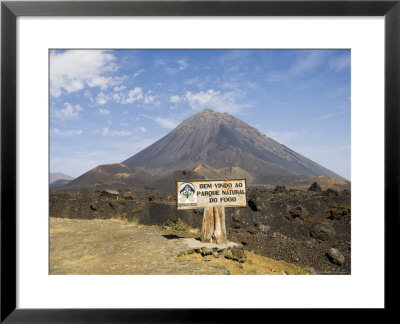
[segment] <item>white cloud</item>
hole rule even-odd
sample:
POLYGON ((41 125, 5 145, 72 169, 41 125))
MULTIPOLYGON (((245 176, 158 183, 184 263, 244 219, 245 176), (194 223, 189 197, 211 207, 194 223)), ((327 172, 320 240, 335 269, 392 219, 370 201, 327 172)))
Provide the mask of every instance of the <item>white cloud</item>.
POLYGON ((80 135, 84 132, 81 130, 60 130, 56 128, 54 128, 50 130, 50 134, 53 136, 61 137, 70 136, 75 136, 80 135))
POLYGON ((289 76, 289 74, 285 72, 280 73, 272 72, 266 76, 266 81, 269 82, 277 82, 281 81, 289 76))
POLYGON ((343 86, 336 89, 332 89, 321 94, 323 95, 330 99, 339 98, 344 98, 342 99, 348 98, 346 99, 350 100, 351 89, 347 86, 343 86))
POLYGON ((129 131, 114 131, 110 134, 112 134, 112 136, 127 136, 131 134, 131 132, 129 131))
POLYGON ((99 113, 103 115, 107 115, 110 114, 110 110, 104 109, 99 109, 99 113))
POLYGON ((147 130, 145 127, 141 126, 137 128, 142 132, 145 133, 147 130))
POLYGON ((155 65, 165 65, 166 63, 166 61, 162 59, 155 59, 154 62, 155 65))
POLYGON ((84 94, 84 96, 88 98, 91 102, 92 103, 94 103, 94 100, 92 95, 90 91, 88 90, 86 90, 84 94))
POLYGON ((154 61, 155 65, 163 66, 168 74, 175 74, 184 70, 188 68, 189 64, 187 63, 185 59, 181 59, 173 61, 160 59, 157 59, 154 61))
POLYGON ((179 123, 179 122, 173 119, 169 118, 158 117, 154 119, 153 120, 163 127, 167 128, 168 129, 172 129, 176 127, 179 123))
POLYGON ((197 93, 191 93, 189 90, 185 95, 185 100, 188 101, 192 109, 196 110, 200 110, 204 109, 208 107, 216 111, 221 112, 236 113, 242 110, 251 106, 251 104, 241 104, 236 101, 243 95, 241 92, 229 92, 221 93, 220 91, 216 91, 212 89, 205 91, 201 91, 197 93))
POLYGON ((113 100, 118 103, 121 101, 121 97, 118 93, 114 93, 113 96, 113 100))
POLYGON ((86 85, 90 87, 99 87, 105 90, 113 79, 110 77, 106 77, 102 74, 115 71, 118 66, 114 63, 115 57, 109 51, 95 50, 69 50, 60 53, 53 51, 50 54, 50 94, 54 97, 58 97, 65 93, 71 93, 83 89, 86 85))
POLYGON ((127 97, 124 101, 123 103, 132 103, 136 101, 141 100, 143 97, 143 93, 141 88, 139 87, 135 87, 134 89, 129 92, 127 97))
POLYGON ((350 68, 351 63, 351 59, 350 55, 345 54, 347 55, 342 55, 333 59, 332 58, 329 62, 329 66, 332 70, 336 71, 340 71, 347 68, 350 68))
POLYGON ((339 105, 333 112, 313 118, 313 120, 321 120, 328 119, 347 114, 350 116, 350 112, 349 110, 350 106, 344 105, 339 105))
POLYGON ((326 114, 312 119, 315 120, 320 120, 329 119, 334 117, 338 114, 336 113, 328 113, 330 114, 326 114))
POLYGON ((102 92, 101 92, 97 95, 96 100, 96 104, 101 106, 102 105, 106 104, 109 100, 110 98, 107 96, 102 92))
POLYGON ((209 90, 205 92, 201 91, 198 93, 193 94, 189 91, 187 92, 185 96, 186 100, 188 100, 190 105, 194 108, 198 108, 198 106, 202 106, 199 108, 205 108, 207 107, 203 107, 216 99, 220 93, 221 92, 210 89, 209 90))
POLYGON ((144 103, 147 104, 151 103, 155 100, 156 96, 152 96, 148 94, 146 94, 144 99, 144 103))
POLYGON ((108 127, 106 127, 102 129, 102 135, 105 136, 126 136, 131 135, 131 132, 129 131, 123 131, 125 130, 117 131, 110 131, 108 127))
POLYGON ((133 79, 134 79, 140 75, 140 74, 144 72, 144 69, 141 69, 139 70, 135 73, 133 75, 133 79))
POLYGON ((309 71, 312 70, 317 67, 323 63, 325 57, 325 53, 321 51, 311 51, 298 60, 295 65, 291 68, 290 73, 290 74, 294 75, 298 75, 309 71))
POLYGON ((74 105, 74 106, 68 103, 64 103, 64 109, 56 110, 55 113, 55 117, 62 120, 71 119, 75 119, 79 116, 79 112, 83 109, 80 105, 74 105))
POLYGON ((104 78, 106 77, 99 76, 97 77, 95 77, 87 82, 88 86, 92 88, 97 86, 101 88, 103 90, 107 89, 112 80, 112 78, 110 77, 104 78))
POLYGON ((185 84, 188 85, 192 85, 194 84, 199 85, 199 83, 202 87, 201 80, 200 78, 196 76, 196 77, 191 78, 184 81, 185 84))
POLYGON ((120 86, 118 86, 114 88, 114 92, 118 92, 123 90, 126 89, 126 86, 122 85, 120 86))
POLYGON ((307 73, 313 70, 324 62, 326 58, 326 52, 317 50, 312 50, 304 53, 290 69, 286 71, 278 72, 272 72, 267 75, 266 80, 268 82, 276 82, 297 77, 305 73, 307 73))
POLYGON ((185 70, 189 65, 186 61, 187 60, 182 59, 177 61, 178 66, 178 70, 181 71, 185 70))
POLYGON ((177 95, 172 95, 171 97, 170 95, 170 100, 168 100, 172 103, 178 103, 180 101, 180 97, 177 95))

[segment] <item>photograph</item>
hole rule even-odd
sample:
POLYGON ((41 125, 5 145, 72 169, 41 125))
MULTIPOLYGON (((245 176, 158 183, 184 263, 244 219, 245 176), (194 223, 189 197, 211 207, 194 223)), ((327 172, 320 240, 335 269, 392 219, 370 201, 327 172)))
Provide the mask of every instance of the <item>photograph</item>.
POLYGON ((181 49, 53 48, 48 51, 49 76, 49 275, 351 275, 351 49, 181 49))

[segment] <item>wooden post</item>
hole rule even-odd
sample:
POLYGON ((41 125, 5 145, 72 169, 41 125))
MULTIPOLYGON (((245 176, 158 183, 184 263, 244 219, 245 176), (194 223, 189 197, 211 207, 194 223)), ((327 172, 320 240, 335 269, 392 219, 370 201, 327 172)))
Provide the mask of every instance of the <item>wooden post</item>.
POLYGON ((201 237, 201 242, 212 242, 212 235, 214 231, 214 217, 213 208, 212 206, 210 207, 206 207, 204 208, 203 219, 201 237))
POLYGON ((227 243, 227 239, 225 221, 225 206, 212 206, 210 207, 205 207, 204 209, 202 229, 201 236, 201 242, 217 243, 218 244, 227 243))

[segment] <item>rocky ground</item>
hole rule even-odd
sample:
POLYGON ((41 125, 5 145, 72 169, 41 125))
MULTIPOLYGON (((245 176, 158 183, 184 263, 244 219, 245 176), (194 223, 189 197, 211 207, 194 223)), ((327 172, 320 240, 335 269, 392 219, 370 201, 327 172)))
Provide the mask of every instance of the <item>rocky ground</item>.
POLYGON ((241 245, 231 242, 225 245, 203 244, 191 236, 195 233, 175 231, 168 229, 161 229, 155 226, 132 225, 122 221, 114 220, 86 220, 50 218, 50 274, 92 274, 96 275, 105 274, 141 274, 156 274, 160 275, 177 274, 185 275, 192 274, 217 274, 221 275, 240 274, 278 274, 282 275, 295 274, 309 274, 309 270, 284 262, 274 260, 245 251, 241 245))
MULTIPOLYGON (((351 274, 351 194, 348 190, 339 191, 327 188, 323 190, 317 184, 311 191, 285 188, 278 186, 274 189, 256 189, 248 190, 248 206, 241 208, 226 208, 226 222, 229 240, 243 245, 247 253, 253 252, 262 256, 297 265, 303 268, 312 268, 317 274, 351 274)), ((194 210, 176 211, 176 196, 167 194, 150 192, 137 192, 126 190, 115 190, 68 192, 60 192, 52 190, 50 196, 50 215, 53 219, 66 218, 78 220, 117 220, 121 223, 139 224, 159 227, 165 231, 170 228, 177 228, 180 223, 200 230, 202 221, 202 210, 194 210)), ((194 232, 185 232, 186 228, 182 227, 179 236, 197 237, 194 232)))
POLYGON ((346 192, 339 193, 335 191, 316 192, 294 191, 292 192, 255 192, 250 201, 254 202, 253 209, 255 216, 250 219, 236 211, 232 216, 233 225, 228 227, 228 232, 231 239, 244 245, 246 249, 279 260, 283 260, 304 266, 312 266, 318 274, 351 274, 351 218, 350 193, 346 192))

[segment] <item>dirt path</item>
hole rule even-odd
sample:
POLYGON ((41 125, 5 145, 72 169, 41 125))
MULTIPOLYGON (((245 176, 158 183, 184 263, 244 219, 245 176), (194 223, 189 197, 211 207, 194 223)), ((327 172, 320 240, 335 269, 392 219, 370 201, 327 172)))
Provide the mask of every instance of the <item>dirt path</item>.
POLYGON ((221 257, 217 258, 211 256, 203 257, 197 253, 187 254, 188 247, 186 239, 168 234, 161 230, 153 227, 129 225, 117 220, 85 220, 54 218, 50 218, 50 274, 114 274, 118 275, 125 274, 305 274, 306 271, 288 263, 275 261, 246 251, 246 262, 241 263, 221 257))

